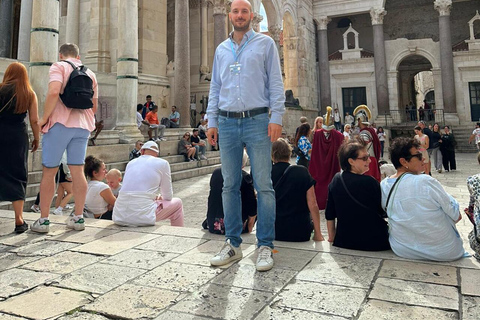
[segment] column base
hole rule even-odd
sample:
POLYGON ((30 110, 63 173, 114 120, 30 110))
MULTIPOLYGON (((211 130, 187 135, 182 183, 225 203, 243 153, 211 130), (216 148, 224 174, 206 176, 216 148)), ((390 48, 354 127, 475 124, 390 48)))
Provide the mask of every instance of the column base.
POLYGON ((144 141, 144 137, 139 130, 136 125, 116 125, 115 129, 120 131, 119 134, 120 137, 119 142, 121 144, 130 144, 134 143, 138 140, 144 141))
POLYGON ((399 119, 394 119, 390 113, 389 114, 379 115, 376 117, 374 122, 377 126, 377 128, 380 126, 385 127, 393 124, 397 124, 401 123, 401 120, 399 119))
MULTIPOLYGON (((459 125, 460 123, 460 121, 457 113, 444 113, 444 118, 445 124, 450 125, 459 125)), ((444 119, 435 119, 439 122, 443 120, 444 119)))

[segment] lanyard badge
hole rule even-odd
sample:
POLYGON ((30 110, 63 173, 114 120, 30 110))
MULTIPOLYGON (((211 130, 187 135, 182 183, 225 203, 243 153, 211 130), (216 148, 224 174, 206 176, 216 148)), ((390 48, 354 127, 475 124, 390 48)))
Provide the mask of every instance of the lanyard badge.
POLYGON ((241 48, 238 54, 236 52, 233 45, 233 41, 231 39, 230 45, 231 43, 231 49, 234 57, 235 63, 230 65, 229 64, 230 73, 233 75, 240 75, 242 68, 242 64, 241 64, 238 62, 240 54, 241 54, 251 39, 252 39, 256 36, 255 32, 252 37, 247 40, 241 48))

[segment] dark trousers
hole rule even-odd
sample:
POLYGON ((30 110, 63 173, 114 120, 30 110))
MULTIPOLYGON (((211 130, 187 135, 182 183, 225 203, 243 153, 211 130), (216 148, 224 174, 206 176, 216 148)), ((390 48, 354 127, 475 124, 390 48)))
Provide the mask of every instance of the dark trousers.
POLYGON ((442 157, 443 166, 446 171, 455 170, 456 170, 456 164, 455 155, 455 151, 451 151, 443 150, 441 151, 443 159, 442 157))

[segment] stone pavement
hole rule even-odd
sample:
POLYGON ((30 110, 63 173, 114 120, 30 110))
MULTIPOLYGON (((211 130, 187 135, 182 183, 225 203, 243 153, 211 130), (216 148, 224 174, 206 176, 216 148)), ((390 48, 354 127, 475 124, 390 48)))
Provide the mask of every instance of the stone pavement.
MULTIPOLYGON (((223 237, 207 233, 199 228, 205 214, 209 176, 174 182, 174 193, 185 201, 186 228, 175 228, 163 223, 152 227, 130 228, 115 226, 110 221, 88 219, 86 231, 79 232, 67 230, 65 224, 66 217, 51 216, 51 231, 47 236, 28 232, 21 235, 13 235, 13 212, 0 210, 0 320, 29 319, 174 319, 178 320, 203 319, 361 319, 462 319, 467 320, 480 319, 480 263, 471 257, 447 263, 421 262, 399 258, 391 252, 363 252, 336 248, 325 242, 288 243, 276 241, 275 268, 267 273, 255 272, 255 235, 245 235, 243 247, 244 257, 240 262, 221 268, 209 267, 209 259, 222 245, 223 237)), ((433 175, 461 202, 462 209, 468 204, 468 193, 465 182, 467 176, 480 171, 475 154, 458 154, 458 171, 433 175)), ((471 228, 471 223, 465 217, 458 225, 464 241, 471 228)), ((31 223, 38 215, 26 212, 25 219, 31 223)), ((322 228, 326 236, 326 223, 322 220, 322 228)))

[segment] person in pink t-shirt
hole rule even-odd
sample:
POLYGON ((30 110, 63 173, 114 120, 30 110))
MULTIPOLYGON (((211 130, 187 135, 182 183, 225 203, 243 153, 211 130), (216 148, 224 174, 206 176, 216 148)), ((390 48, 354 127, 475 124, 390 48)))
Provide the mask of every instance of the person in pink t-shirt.
POLYGON ((94 115, 97 109, 98 97, 97 81, 95 75, 91 70, 87 70, 87 74, 92 80, 93 97, 92 99, 93 107, 86 109, 75 109, 66 107, 60 98, 74 68, 65 60, 77 66, 81 65, 78 46, 74 44, 63 44, 59 50, 59 57, 61 61, 54 63, 49 69, 49 85, 44 107, 44 113, 39 122, 43 134, 42 149, 42 158, 43 172, 40 187, 40 203, 41 217, 32 225, 31 230, 36 232, 49 233, 49 207, 54 194, 55 178, 63 153, 67 150, 67 163, 70 170, 73 184, 73 193, 75 201, 75 215, 67 220, 67 227, 77 230, 84 230, 83 212, 87 190, 87 183, 83 172, 85 158, 89 135, 95 128, 95 119, 94 115))

